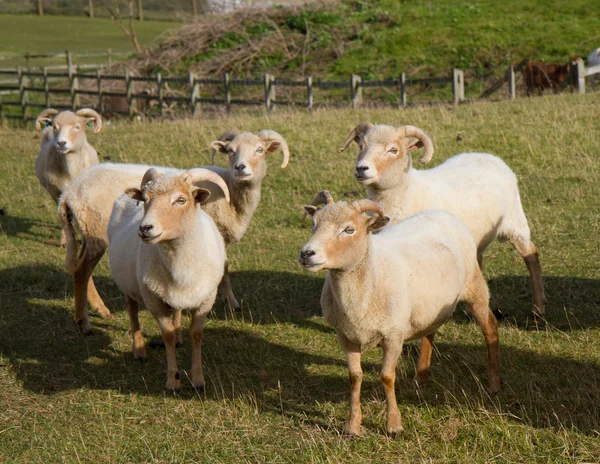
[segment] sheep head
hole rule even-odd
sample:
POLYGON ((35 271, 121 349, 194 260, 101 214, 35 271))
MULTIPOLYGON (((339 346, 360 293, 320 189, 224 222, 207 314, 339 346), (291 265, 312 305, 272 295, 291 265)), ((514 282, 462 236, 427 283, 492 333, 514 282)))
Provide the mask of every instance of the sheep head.
POLYGON ((214 163, 214 156, 216 152, 227 154, 230 171, 235 182, 241 182, 260 181, 266 173, 266 163, 265 156, 281 147, 284 157, 281 167, 285 168, 289 160, 289 148, 284 138, 279 134, 271 130, 263 130, 255 134, 248 132, 238 133, 234 131, 226 131, 218 140, 211 143, 213 150, 211 154, 211 163, 214 163))
MULTIPOLYGON (((420 164, 426 164, 431 160, 433 153, 433 143, 427 134, 419 128, 409 125, 396 128, 385 125, 374 125, 369 122, 363 122, 350 132, 343 145, 337 152, 342 152, 354 141, 358 145, 360 150, 355 169, 355 177, 361 184, 366 185, 378 184, 387 171, 392 171, 392 167, 399 168, 397 161, 405 160, 404 167, 406 171, 406 165, 411 166, 407 153, 425 146, 425 152, 420 164)), ((391 173, 397 179, 397 173, 391 173)))
POLYGON ((86 141, 86 137, 84 127, 94 125, 94 133, 98 133, 102 127, 102 119, 98 113, 91 109, 87 108, 79 110, 75 113, 68 111, 59 112, 54 109, 50 108, 42 111, 36 120, 36 129, 41 132, 45 126, 50 128, 48 130, 52 131, 52 138, 55 148, 59 153, 64 154, 80 149, 86 141))
POLYGON ((364 259, 368 246, 368 236, 370 232, 376 231, 386 226, 390 220, 384 213, 380 205, 370 200, 358 200, 349 204, 343 201, 335 202, 328 191, 323 191, 318 194, 310 205, 305 205, 304 209, 313 218, 313 234, 309 241, 302 247, 299 258, 300 264, 309 271, 316 272, 323 269, 342 270, 346 271, 355 268, 364 259), (375 212, 374 216, 363 214, 370 211, 375 212), (324 208, 318 209, 319 202, 325 204, 324 208))
POLYGON ((189 170, 181 174, 167 174, 161 175, 155 168, 151 168, 145 174, 140 188, 131 188, 124 191, 128 196, 135 200, 144 202, 144 215, 139 226, 139 236, 146 244, 152 244, 167 240, 182 238, 197 220, 196 208, 210 197, 210 190, 199 188, 193 185, 197 182, 208 181, 216 184, 224 191, 225 197, 229 202, 229 191, 225 182, 219 175, 207 169, 199 168, 189 170))

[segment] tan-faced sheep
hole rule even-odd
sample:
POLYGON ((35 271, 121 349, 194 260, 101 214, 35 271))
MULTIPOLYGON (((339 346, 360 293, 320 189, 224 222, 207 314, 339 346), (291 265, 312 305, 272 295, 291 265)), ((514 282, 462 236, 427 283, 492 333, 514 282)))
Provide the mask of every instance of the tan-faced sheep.
POLYGON ((348 435, 359 435, 362 416, 360 402, 360 391, 362 378, 361 349, 379 344, 383 349, 383 363, 380 377, 386 392, 388 411, 387 431, 392 435, 403 430, 395 394, 396 365, 404 342, 422 338, 421 351, 417 369, 417 379, 424 380, 429 374, 432 345, 435 332, 451 315, 458 301, 466 301, 468 310, 482 329, 488 347, 488 379, 490 391, 497 392, 500 388, 498 333, 496 320, 489 308, 489 291, 477 262, 476 244, 468 228, 446 211, 426 211, 413 216, 374 235, 370 233, 382 229, 390 220, 378 204, 370 200, 358 200, 352 203, 334 202, 329 192, 323 190, 305 211, 313 216, 313 235, 300 251, 299 263, 310 272, 328 269, 321 297, 321 304, 325 320, 335 329, 338 340, 347 358, 351 391, 350 414, 344 430, 348 435), (320 203, 326 203, 322 210, 315 207, 320 203), (368 216, 363 212, 374 212, 375 216, 368 216))
POLYGON ((225 260, 225 248, 223 239, 214 222, 199 206, 211 195, 207 189, 195 187, 194 183, 204 181, 213 183, 222 190, 226 201, 230 198, 227 187, 220 175, 205 169, 193 169, 181 174, 161 174, 151 167, 143 177, 141 188, 131 188, 115 202, 108 226, 109 245, 108 250, 110 267, 116 283, 126 296, 131 325, 134 355, 139 359, 146 359, 146 351, 138 317, 138 304, 143 303, 158 321, 167 353, 167 389, 176 390, 181 386, 176 357, 177 330, 172 321, 173 310, 189 310, 193 313, 190 331, 192 342, 192 361, 191 380, 194 387, 201 389, 205 386, 201 357, 201 345, 204 321, 215 300, 219 283, 222 279, 225 260), (144 202, 143 209, 138 203, 144 202))
MULTIPOLYGON (((86 170, 62 195, 59 205, 59 215, 67 240, 67 268, 74 276, 75 319, 83 333, 91 333, 87 308, 87 300, 96 312, 102 316, 109 316, 110 312, 98 294, 91 277, 94 269, 108 246, 106 230, 113 203, 126 188, 139 185, 145 172, 153 166, 127 164, 116 164, 106 163, 86 170), (79 254, 75 230, 80 232, 83 245, 79 254)), ((260 199, 261 182, 266 172, 265 155, 281 147, 284 155, 283 168, 289 160, 289 149, 283 137, 275 132, 264 130, 255 135, 247 132, 236 135, 232 132, 226 132, 214 144, 216 150, 228 152, 230 168, 206 167, 221 176, 228 186, 231 196, 231 203, 226 202, 222 193, 211 184, 200 185, 211 190, 212 196, 203 208, 213 219, 224 237, 226 245, 239 241, 243 236, 260 199)), ((239 307, 231 289, 226 263, 222 289, 222 293, 232 307, 239 307)), ((168 168, 156 167, 162 172, 184 172, 168 168)))
POLYGON ((530 238, 530 230, 521 203, 516 176, 508 166, 498 157, 483 153, 467 153, 456 155, 433 169, 415 170, 408 152, 421 145, 425 147, 425 153, 421 161, 422 165, 429 162, 433 154, 433 144, 428 135, 422 130, 413 126, 394 127, 363 122, 352 131, 338 151, 344 151, 354 140, 359 146, 360 150, 354 174, 358 182, 366 187, 368 198, 380 204, 395 223, 418 212, 428 209, 443 209, 451 213, 468 226, 477 243, 479 264, 483 269, 483 254, 487 246, 496 238, 510 241, 523 258, 528 268, 533 292, 533 312, 537 315, 544 314, 546 301, 537 249, 530 238))
MULTIPOLYGON (((82 109, 74 113, 70 111, 59 112, 58 110, 49 108, 42 111, 36 119, 36 130, 42 132, 40 150, 36 160, 35 167, 36 176, 44 189, 49 193, 53 200, 57 203, 61 194, 71 182, 76 177, 84 170, 99 163, 97 152, 87 141, 84 128, 88 125, 94 124, 94 133, 98 133, 102 127, 102 120, 98 113, 91 109, 82 109)), ((62 232, 61 246, 65 244, 65 236, 62 232)))

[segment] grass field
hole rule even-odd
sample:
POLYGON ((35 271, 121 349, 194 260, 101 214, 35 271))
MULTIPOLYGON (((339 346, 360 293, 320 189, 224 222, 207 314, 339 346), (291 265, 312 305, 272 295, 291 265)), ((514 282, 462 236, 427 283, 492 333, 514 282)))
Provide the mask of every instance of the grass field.
MULTIPOLYGON (((208 164, 209 143, 227 129, 274 129, 285 136, 293 154, 288 169, 279 169, 279 155, 271 160, 260 205, 242 242, 230 249, 233 288, 243 300, 243 311, 234 315, 218 302, 207 322, 203 350, 207 393, 195 394, 185 373, 190 365, 190 341, 186 334, 178 355, 184 387, 180 394, 165 393, 166 357, 163 350, 150 350, 148 364, 140 365, 133 359, 124 301, 110 277, 106 259, 97 267, 96 280, 100 293, 116 317, 107 321, 92 315, 93 337, 80 336, 73 320, 72 283, 63 266, 64 251, 58 247, 60 232, 53 202, 36 181, 33 168, 40 136, 32 130, 0 129, 0 206, 5 212, 0 221, 0 462, 474 462, 597 462, 600 458, 600 169, 600 108, 597 95, 563 95, 509 102, 394 110, 291 112, 206 120, 155 123, 144 125, 114 124, 88 139, 111 161, 155 163, 182 167, 208 164), (344 358, 331 329, 323 322, 318 301, 324 275, 304 273, 296 262, 297 252, 310 235, 311 225, 301 222, 301 206, 325 187, 338 199, 365 194, 351 177, 355 149, 340 155, 335 150, 355 124, 363 120, 418 125, 433 137, 436 150, 432 166, 461 151, 485 151, 500 154, 518 175, 524 207, 541 257, 547 296, 547 324, 536 325, 530 320, 531 296, 525 264, 509 245, 494 243, 487 252, 485 273, 492 295, 491 305, 506 315, 500 326, 502 392, 492 397, 486 390, 486 353, 482 335, 458 307, 452 320, 440 329, 432 361, 433 381, 420 390, 413 384, 418 345, 406 345, 396 389, 406 432, 395 440, 385 437, 385 396, 377 378, 381 351, 369 349, 363 358, 363 436, 349 440, 340 435, 348 412, 349 389, 344 358)), ((147 312, 141 314, 146 340, 159 337, 157 325, 147 312)))

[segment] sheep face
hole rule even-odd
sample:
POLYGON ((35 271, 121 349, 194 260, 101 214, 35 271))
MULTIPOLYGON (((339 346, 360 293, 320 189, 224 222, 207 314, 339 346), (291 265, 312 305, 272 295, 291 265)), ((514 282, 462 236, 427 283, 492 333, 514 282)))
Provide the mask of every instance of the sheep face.
POLYGON ((302 247, 299 257, 300 264, 307 270, 314 272, 324 269, 339 270, 351 270, 361 263, 365 256, 368 246, 368 233, 384 227, 389 222, 390 218, 381 214, 376 216, 367 216, 361 212, 368 210, 360 207, 366 202, 377 205, 369 200, 363 200, 348 204, 342 201, 328 204, 319 211, 314 205, 305 205, 305 211, 313 217, 313 234, 309 241, 302 247))
POLYGON ((262 180, 266 173, 266 164, 265 157, 267 153, 271 153, 279 147, 279 143, 275 142, 268 142, 251 133, 245 132, 238 135, 229 142, 216 141, 211 144, 214 149, 222 153, 227 154, 229 167, 234 179, 238 182, 250 182, 254 180, 262 180))
POLYGON ((141 189, 134 188, 126 190, 126 194, 135 200, 144 202, 144 215, 139 226, 139 236, 146 244, 153 244, 163 241, 179 239, 184 235, 188 223, 196 220, 196 208, 210 197, 210 193, 207 189, 197 188, 193 185, 192 179, 184 173, 180 175, 162 176, 152 180, 141 189))
POLYGON ((52 134, 52 142, 57 152, 64 154, 81 149, 86 142, 85 127, 94 123, 94 133, 100 132, 101 126, 101 118, 95 111, 88 109, 83 109, 75 113, 67 110, 57 114, 56 110, 45 110, 38 118, 36 122, 36 126, 40 131, 42 124, 47 125, 52 134), (55 113, 57 115, 52 117, 55 113))
POLYGON ((417 148, 418 141, 414 139, 405 137, 403 133, 393 126, 377 125, 362 136, 359 136, 357 141, 360 151, 355 168, 354 175, 358 182, 365 186, 373 184, 385 183, 388 177, 395 179, 410 167, 410 158, 406 156, 408 152, 417 148))

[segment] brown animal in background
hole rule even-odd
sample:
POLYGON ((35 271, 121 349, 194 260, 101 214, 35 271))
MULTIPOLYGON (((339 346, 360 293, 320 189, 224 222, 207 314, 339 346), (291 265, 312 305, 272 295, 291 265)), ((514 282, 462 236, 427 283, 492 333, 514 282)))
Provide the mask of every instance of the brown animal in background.
POLYGON ((532 61, 524 60, 518 67, 522 67, 522 71, 528 96, 536 92, 542 93, 546 89, 551 89, 556 93, 567 80, 570 73, 570 66, 582 61, 578 56, 566 64, 545 63, 538 61, 532 61))

